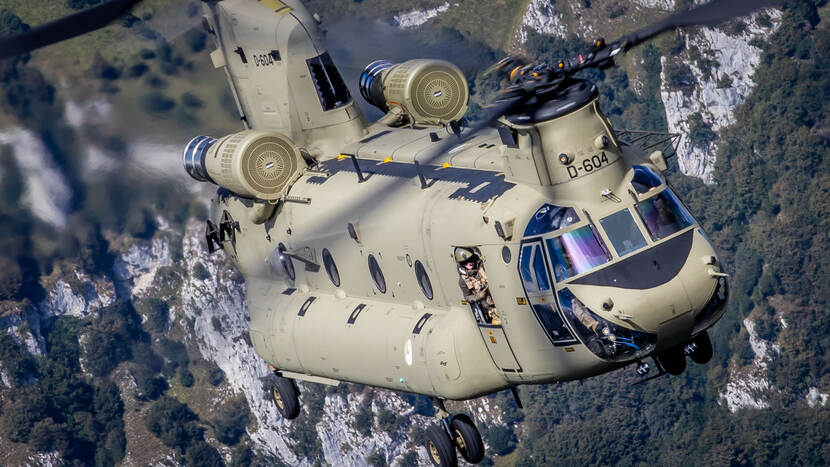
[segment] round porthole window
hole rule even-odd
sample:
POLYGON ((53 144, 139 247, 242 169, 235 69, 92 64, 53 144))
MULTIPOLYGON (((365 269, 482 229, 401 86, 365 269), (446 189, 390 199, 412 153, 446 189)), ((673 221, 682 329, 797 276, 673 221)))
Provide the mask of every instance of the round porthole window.
POLYGON ((378 263, 374 255, 369 254, 368 259, 368 264, 371 276, 377 288, 381 293, 386 294, 386 284, 385 279, 378 263))
POLYGON ((334 261, 331 254, 328 249, 322 249, 322 257, 324 265, 330 279, 335 286, 335 287, 339 287, 341 282, 338 270, 334 261))
POLYGON ((511 250, 508 246, 504 246, 502 250, 502 255, 503 261, 507 264, 509 264, 512 258, 511 250))
POLYGON ((424 295, 427 299, 432 300, 433 298, 433 289, 430 280, 422 263, 418 260, 415 260, 414 266, 416 277, 419 285, 424 295))
POLYGON ((291 281, 295 281, 295 271, 291 257, 284 254, 287 249, 281 242, 278 246, 278 250, 280 254, 279 258, 285 272, 291 281))

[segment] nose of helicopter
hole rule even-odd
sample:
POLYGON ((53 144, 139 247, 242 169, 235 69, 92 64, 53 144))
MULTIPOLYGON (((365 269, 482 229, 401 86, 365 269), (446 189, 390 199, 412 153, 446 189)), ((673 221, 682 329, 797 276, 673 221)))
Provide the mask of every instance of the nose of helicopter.
MULTIPOLYGON (((637 343, 639 353, 627 353, 626 359, 640 357, 644 352, 657 351, 680 344, 712 325, 722 316, 726 301, 726 279, 720 268, 716 252, 701 229, 695 228, 668 241, 662 249, 659 245, 640 254, 639 267, 628 270, 630 277, 626 278, 623 271, 609 271, 617 276, 613 281, 617 287, 596 287, 597 283, 572 283, 568 291, 572 296, 571 305, 567 306, 568 298, 560 296, 563 307, 575 310, 574 314, 579 321, 579 306, 583 307, 610 324, 600 326, 600 332, 610 326, 609 334, 635 337, 639 334, 650 336, 648 346, 637 343)), ((606 278, 604 285, 610 285, 606 278)))

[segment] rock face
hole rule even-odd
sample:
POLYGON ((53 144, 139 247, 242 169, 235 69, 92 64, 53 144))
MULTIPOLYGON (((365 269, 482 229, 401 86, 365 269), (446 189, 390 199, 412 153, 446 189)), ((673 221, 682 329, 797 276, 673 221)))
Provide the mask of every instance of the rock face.
POLYGON ((725 403, 728 409, 733 413, 742 408, 751 408, 760 409, 769 407, 766 397, 770 389, 770 385, 767 374, 768 363, 780 350, 777 344, 768 342, 760 338, 755 330, 754 322, 746 318, 743 322, 749 336, 749 342, 755 356, 751 365, 742 368, 732 365, 725 390, 719 396, 719 403, 725 403))
POLYGON ((414 10, 396 15, 393 18, 393 23, 397 26, 403 29, 412 28, 419 26, 436 17, 450 8, 450 2, 445 2, 445 3, 435 8, 423 10, 414 10))
POLYGON ((563 15, 555 10, 553 4, 553 0, 531 0, 526 9, 522 20, 522 24, 518 32, 518 38, 521 43, 525 43, 527 39, 527 28, 531 29, 539 33, 563 38, 567 36, 568 30, 567 26, 563 21, 563 15))
POLYGON ((767 37, 775 28, 775 20, 781 16, 777 10, 769 10, 769 16, 773 21, 767 26, 762 26, 759 13, 748 20, 742 32, 729 34, 718 28, 701 28, 697 33, 683 33, 686 43, 685 49, 678 57, 662 58, 661 97, 665 108, 669 131, 683 134, 678 150, 679 165, 683 173, 700 178, 708 184, 714 181, 713 169, 718 146, 717 131, 734 123, 734 110, 754 88, 752 77, 759 62, 761 49, 750 44, 753 40, 767 37))

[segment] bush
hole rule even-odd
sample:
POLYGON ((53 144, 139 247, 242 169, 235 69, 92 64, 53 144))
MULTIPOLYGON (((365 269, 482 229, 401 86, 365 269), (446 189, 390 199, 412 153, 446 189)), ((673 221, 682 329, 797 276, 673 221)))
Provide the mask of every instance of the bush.
POLYGON ((27 442, 35 424, 39 421, 45 419, 48 408, 47 402, 43 394, 35 387, 30 386, 13 392, 10 399, 6 400, 3 409, 2 423, 3 433, 9 440, 16 442, 27 442))
POLYGON ((515 448, 517 440, 513 430, 505 426, 496 426, 488 429, 486 439, 491 448, 493 453, 499 455, 504 455, 509 453, 515 448))
POLYGON ((176 106, 176 102, 160 92, 156 91, 143 95, 140 100, 142 108, 149 114, 155 116, 164 116, 172 110, 176 106))
POLYGON ((172 398, 165 396, 156 401, 150 408, 145 418, 145 427, 167 446, 184 451, 191 443, 202 439, 203 431, 194 423, 198 418, 187 406, 172 398))
POLYGON ((35 450, 41 452, 58 451, 63 452, 68 449, 71 438, 67 431, 67 424, 58 424, 51 418, 47 418, 34 424, 30 436, 29 443, 35 450))
POLYGON ((185 453, 185 465, 189 466, 224 467, 224 463, 218 451, 203 441, 199 441, 188 446, 185 453))
POLYGON ((186 367, 181 367, 178 371, 178 376, 180 384, 185 387, 192 387, 195 382, 194 376, 190 370, 186 367))
POLYGON ((21 269, 18 262, 8 257, 0 257, 0 300, 13 300, 18 298, 23 282, 23 278, 21 269))
POLYGON ((219 409, 219 413, 217 417, 213 422, 216 438, 225 445, 232 446, 237 444, 246 432, 246 428, 250 417, 250 411, 244 397, 240 396, 230 400, 219 409))
POLYGON ((398 419, 397 415, 393 412, 387 409, 381 409, 377 415, 376 419, 378 428, 383 431, 388 432, 393 432, 397 430, 398 424, 398 419))
POLYGON ((144 317, 144 326, 148 331, 161 333, 166 330, 168 323, 169 309, 167 303, 163 300, 153 297, 147 297, 149 298, 137 299, 133 302, 134 307, 139 314, 144 317))
POLYGON ((144 399, 149 400, 155 400, 165 392, 168 388, 167 382, 162 377, 153 377, 145 380, 143 382, 140 386, 141 393, 144 399))
POLYGON ((195 27, 188 30, 184 35, 184 40, 192 52, 196 53, 200 52, 205 49, 207 37, 203 30, 199 27, 195 27))

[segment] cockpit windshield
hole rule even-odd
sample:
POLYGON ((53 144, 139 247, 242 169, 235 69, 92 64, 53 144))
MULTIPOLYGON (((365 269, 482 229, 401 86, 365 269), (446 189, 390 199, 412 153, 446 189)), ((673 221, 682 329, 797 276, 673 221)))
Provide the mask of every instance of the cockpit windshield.
POLYGON ((668 188, 657 195, 647 199, 637 204, 637 208, 653 240, 656 241, 673 234, 695 223, 691 215, 677 198, 668 188))
POLYGON ((548 250, 550 254, 556 280, 561 281, 590 270, 607 262, 611 259, 594 229, 590 224, 580 228, 546 240, 548 250))

